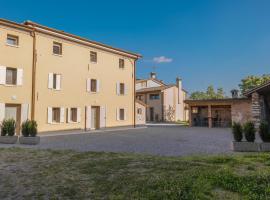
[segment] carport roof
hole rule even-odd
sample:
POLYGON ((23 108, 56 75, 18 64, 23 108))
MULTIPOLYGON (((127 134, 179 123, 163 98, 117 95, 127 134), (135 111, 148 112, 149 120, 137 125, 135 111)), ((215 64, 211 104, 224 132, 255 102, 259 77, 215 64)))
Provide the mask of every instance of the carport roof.
POLYGON ((244 95, 248 97, 252 95, 252 93, 256 92, 264 94, 262 93, 270 93, 270 81, 268 82, 267 82, 262 85, 256 87, 244 93, 244 95))
POLYGON ((186 104, 191 105, 231 105, 233 103, 241 102, 246 101, 250 101, 250 99, 248 98, 226 98, 224 99, 207 99, 197 100, 193 100, 189 99, 184 101, 186 104))

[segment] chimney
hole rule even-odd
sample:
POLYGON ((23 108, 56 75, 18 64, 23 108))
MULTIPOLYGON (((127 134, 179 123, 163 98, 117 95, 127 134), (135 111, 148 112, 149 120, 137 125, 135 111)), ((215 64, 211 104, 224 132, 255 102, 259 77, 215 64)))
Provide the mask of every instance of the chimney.
POLYGON ((239 96, 239 91, 236 89, 235 89, 231 90, 232 99, 233 98, 238 98, 239 96))
POLYGON ((155 72, 151 72, 150 74, 150 78, 155 79, 156 79, 156 73, 155 72))
POLYGON ((178 89, 182 90, 182 79, 179 77, 177 77, 176 80, 176 84, 178 88, 178 89))

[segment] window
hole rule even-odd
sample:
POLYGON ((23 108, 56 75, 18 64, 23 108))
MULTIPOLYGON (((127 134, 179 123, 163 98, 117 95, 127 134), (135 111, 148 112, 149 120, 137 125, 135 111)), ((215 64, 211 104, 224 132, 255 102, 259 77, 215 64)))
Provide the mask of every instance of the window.
POLYGON ((57 42, 53 42, 53 54, 58 55, 62 55, 62 44, 57 42))
POLYGON ((147 86, 147 82, 146 81, 141 83, 141 87, 144 88, 147 86))
POLYGON ((96 63, 97 61, 97 52, 90 51, 90 61, 96 63))
POLYGON ((160 99, 160 95, 158 94, 150 94, 150 99, 152 100, 156 100, 160 99))
POLYGON ((51 89, 57 90, 61 90, 61 76, 60 74, 50 73, 49 72, 48 79, 48 88, 51 89))
POLYGON ((91 92, 97 92, 97 80, 95 79, 91 79, 91 92))
POLYGON ((125 110, 123 109, 119 109, 119 119, 121 120, 125 120, 125 110))
POLYGON ((142 95, 137 95, 137 97, 135 97, 139 100, 142 100, 142 95))
POLYGON ((19 40, 18 36, 10 35, 8 33, 7 37, 7 41, 6 41, 8 45, 17 46, 19 45, 19 40))
POLYGON ((77 122, 77 108, 71 108, 70 111, 70 117, 72 122, 77 122))
POLYGON ((53 74, 53 89, 56 89, 57 87, 57 74, 53 74))
POLYGON ((6 84, 11 85, 16 85, 17 83, 17 69, 13 68, 7 68, 6 71, 6 84))
POLYGON ((140 108, 137 109, 137 114, 141 114, 140 115, 142 114, 142 109, 140 108))
POLYGON ((120 95, 124 95, 125 93, 125 84, 124 83, 120 83, 120 95))
POLYGON ((119 59, 119 67, 120 69, 124 69, 125 65, 124 59, 119 59))
POLYGON ((60 108, 52 108, 52 122, 56 123, 60 123, 60 108))

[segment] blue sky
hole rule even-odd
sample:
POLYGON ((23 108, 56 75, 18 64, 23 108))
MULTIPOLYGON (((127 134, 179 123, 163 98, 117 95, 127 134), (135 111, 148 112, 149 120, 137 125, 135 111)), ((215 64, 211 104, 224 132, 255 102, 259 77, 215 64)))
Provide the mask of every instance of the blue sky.
POLYGON ((16 2, 16 6, 9 1, 1 1, 1 10, 0 17, 19 22, 29 20, 72 33, 114 46, 142 54, 144 58, 138 62, 137 71, 137 77, 146 78, 155 65, 158 78, 168 82, 175 82, 175 77, 180 76, 183 80, 184 87, 190 92, 204 89, 212 83, 215 87, 222 87, 227 91, 236 87, 242 78, 248 75, 258 75, 270 73, 270 0, 202 0, 198 1, 192 0, 180 1, 144 1, 140 0, 134 1, 79 1, 54 1, 50 0, 44 1, 35 1, 25 0, 16 2))

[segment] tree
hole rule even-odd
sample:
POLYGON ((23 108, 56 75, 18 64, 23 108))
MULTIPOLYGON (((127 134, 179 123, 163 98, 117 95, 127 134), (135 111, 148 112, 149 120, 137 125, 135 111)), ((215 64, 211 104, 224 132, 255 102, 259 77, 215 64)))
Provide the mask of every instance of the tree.
POLYGON ((191 93, 190 98, 191 99, 195 100, 210 99, 221 99, 225 98, 225 94, 224 93, 223 88, 218 88, 216 93, 214 87, 211 85, 207 88, 206 92, 198 91, 191 93))
POLYGON ((242 79, 240 85, 239 83, 239 87, 242 93, 243 93, 249 90, 255 88, 253 87, 259 86, 269 81, 270 81, 270 74, 265 74, 261 76, 257 76, 251 75, 253 76, 247 76, 246 78, 242 79))

